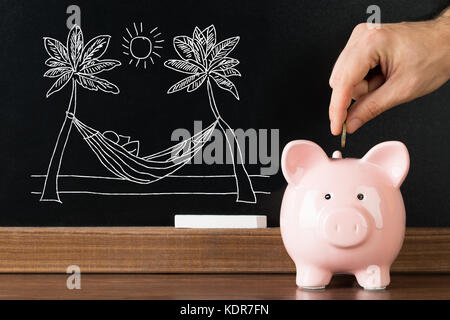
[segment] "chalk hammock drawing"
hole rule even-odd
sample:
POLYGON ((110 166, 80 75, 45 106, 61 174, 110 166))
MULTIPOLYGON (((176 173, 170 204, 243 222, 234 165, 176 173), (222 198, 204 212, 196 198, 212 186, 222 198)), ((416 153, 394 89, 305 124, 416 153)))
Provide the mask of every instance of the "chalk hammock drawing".
POLYGON ((172 59, 165 61, 164 65, 169 68, 187 75, 187 76, 169 88, 167 93, 170 94, 186 89, 187 92, 192 92, 198 89, 206 82, 207 93, 211 110, 215 118, 214 127, 217 125, 225 136, 229 151, 233 160, 233 167, 237 191, 237 201, 255 203, 256 199, 251 180, 244 165, 242 152, 233 130, 223 118, 220 113, 215 100, 213 89, 213 83, 221 89, 228 91, 239 101, 239 95, 237 89, 229 77, 241 76, 240 72, 235 68, 240 62, 236 59, 228 56, 234 49, 238 43, 240 38, 239 36, 228 38, 218 43, 215 26, 211 25, 203 30, 195 27, 192 38, 187 36, 178 36, 174 38, 173 45, 178 55, 181 59, 172 59), (234 153, 232 145, 235 143, 238 151, 234 153), (227 133, 227 129, 232 135, 232 140, 227 133))
MULTIPOLYGON (((35 178, 45 178, 43 192, 31 192, 41 195, 40 201, 60 201, 60 193, 106 195, 162 195, 185 194, 218 195, 236 195, 236 202, 256 203, 255 193, 270 194, 264 191, 255 191, 250 177, 266 178, 269 176, 257 175, 249 176, 244 165, 242 153, 234 132, 220 114, 214 98, 213 85, 230 92, 239 100, 239 96, 235 86, 228 78, 241 75, 235 68, 240 61, 228 56, 238 43, 239 37, 230 38, 216 43, 216 30, 213 25, 202 31, 196 27, 192 38, 185 36, 175 37, 173 41, 175 50, 182 60, 170 59, 164 63, 166 67, 188 74, 186 78, 173 85, 168 91, 169 94, 185 89, 189 92, 196 90, 205 82, 210 107, 215 119, 209 126, 189 138, 156 153, 145 156, 140 155, 140 142, 110 130, 101 132, 80 121, 76 116, 76 95, 78 86, 94 91, 102 91, 106 93, 119 94, 119 88, 105 79, 99 78, 98 74, 121 65, 117 60, 101 59, 108 47, 110 36, 104 35, 97 36, 84 45, 83 34, 79 26, 74 26, 69 32, 66 46, 52 38, 44 38, 44 46, 50 57, 45 63, 51 68, 43 76, 58 79, 47 93, 47 97, 60 90, 70 82, 72 86, 72 93, 63 123, 54 148, 46 175, 31 175, 35 178), (136 185, 148 185, 166 178, 220 178, 232 177, 236 186, 236 192, 190 192, 186 191, 154 192, 111 192, 80 190, 59 190, 58 178, 81 178, 132 183, 136 185), (173 175, 180 169, 191 161, 194 157, 210 139, 216 127, 220 128, 224 135, 233 160, 233 175, 191 176, 173 175), (114 177, 72 175, 60 175, 59 173, 65 149, 73 124, 99 161, 114 177), (233 153, 232 143, 237 145, 237 151, 233 153)), ((137 37, 142 29, 134 24, 137 37)))
POLYGON ((158 27, 154 27, 147 36, 141 21, 138 25, 133 21, 133 28, 126 28, 127 35, 122 37, 123 40, 122 47, 126 50, 122 53, 129 58, 129 64, 135 64, 136 68, 142 62, 144 69, 147 69, 147 60, 153 64, 154 64, 154 58, 161 58, 161 55, 157 51, 163 48, 162 45, 165 39, 159 39, 162 33, 158 31, 158 27))

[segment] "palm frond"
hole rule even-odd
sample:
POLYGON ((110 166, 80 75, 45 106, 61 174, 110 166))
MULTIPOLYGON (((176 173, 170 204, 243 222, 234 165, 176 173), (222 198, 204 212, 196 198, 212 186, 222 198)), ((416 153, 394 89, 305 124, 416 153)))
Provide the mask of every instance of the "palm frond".
POLYGON ((90 60, 90 63, 86 64, 81 70, 82 73, 89 74, 97 74, 106 71, 114 69, 116 67, 121 65, 120 61, 109 59, 101 60, 93 59, 95 60, 90 60))
POLYGON ((48 70, 44 73, 44 77, 53 78, 59 77, 60 76, 67 72, 71 71, 71 68, 69 67, 55 67, 57 68, 52 68, 48 70))
POLYGON ((241 76, 241 74, 237 69, 233 68, 227 68, 229 69, 221 70, 217 70, 213 71, 221 75, 226 77, 235 76, 241 76))
POLYGON ((193 83, 199 79, 206 77, 206 74, 195 74, 185 78, 171 86, 167 92, 169 94, 182 90, 186 88, 193 83))
POLYGON ((76 25, 69 31, 67 38, 67 48, 60 42, 52 38, 44 38, 44 46, 50 57, 44 63, 51 68, 44 73, 44 77, 54 78, 59 77, 47 93, 47 97, 63 88, 72 78, 76 79, 76 83, 80 84, 84 88, 95 91, 100 90, 104 92, 116 94, 119 93, 119 88, 107 80, 94 76, 104 71, 112 70, 116 67, 122 65, 120 61, 109 59, 100 60, 108 47, 110 39, 110 35, 101 35, 91 39, 84 47, 84 40, 82 31, 80 27, 76 25))
POLYGON ((236 37, 232 37, 224 40, 219 43, 216 45, 214 47, 211 51, 208 56, 208 60, 210 61, 214 61, 218 59, 226 57, 236 46, 238 43, 240 38, 241 37, 237 36, 236 37))
POLYGON ((69 60, 68 56, 67 49, 61 42, 55 39, 48 37, 44 37, 44 46, 46 51, 49 55, 49 56, 62 63, 64 62, 68 62, 69 60))
POLYGON ((50 58, 45 61, 45 65, 53 68, 54 67, 71 67, 70 63, 68 62, 58 60, 52 57, 53 58, 50 58))
POLYGON ((241 76, 240 72, 235 68, 240 62, 236 59, 228 57, 238 43, 240 38, 237 36, 226 39, 217 44, 217 36, 215 26, 211 25, 201 31, 197 26, 193 32, 192 38, 185 36, 178 36, 174 38, 173 44, 178 56, 182 59, 170 59, 164 62, 165 66, 173 70, 190 75, 170 87, 167 93, 173 93, 187 88, 188 92, 196 91, 208 78, 208 84, 211 78, 221 89, 229 91, 239 100, 238 92, 235 86, 228 78, 234 76, 241 76))
POLYGON ((189 85, 187 89, 187 92, 192 92, 198 89, 203 83, 207 77, 207 74, 202 74, 189 85))
POLYGON ((78 25, 74 25, 71 30, 70 30, 68 35, 67 42, 68 53, 72 67, 73 67, 75 70, 78 65, 80 60, 83 49, 83 42, 84 44, 83 34, 81 29, 78 25))
POLYGON ((238 65, 239 64, 239 60, 233 58, 227 57, 226 57, 219 60, 216 60, 217 62, 213 64, 212 63, 211 69, 212 71, 221 70, 225 70, 229 68, 232 68, 238 65))
POLYGON ((202 31, 197 27, 196 26, 193 33, 193 37, 194 47, 198 53, 199 54, 199 58, 198 62, 204 65, 205 64, 206 56, 206 38, 202 31))
POLYGON ((206 28, 205 29, 202 33, 206 41, 206 54, 207 54, 212 50, 216 43, 216 30, 213 24, 206 28))
POLYGON ((108 35, 100 35, 90 40, 84 47, 81 62, 82 60, 82 65, 86 63, 90 60, 96 58, 94 59, 99 59, 106 51, 109 45, 110 39, 111 37, 108 35))
POLYGON ((96 91, 100 90, 107 93, 117 94, 120 92, 119 88, 110 82, 106 80, 89 74, 79 73, 77 75, 77 81, 82 87, 87 89, 89 90, 96 91))
POLYGON ((225 90, 230 92, 235 96, 238 101, 239 99, 239 95, 237 90, 235 86, 230 80, 223 76, 215 72, 212 72, 210 75, 211 77, 216 83, 219 87, 225 90))
POLYGON ((180 58, 185 60, 192 59, 201 62, 199 58, 199 53, 198 53, 196 48, 195 48, 193 39, 189 37, 185 36, 178 36, 174 38, 173 43, 175 50, 180 57, 180 58))
POLYGON ((196 26, 193 33, 193 40, 197 42, 200 46, 204 46, 206 43, 206 39, 204 35, 200 29, 196 26))
POLYGON ((173 70, 178 71, 183 73, 192 74, 206 71, 203 68, 188 61, 184 60, 171 59, 164 62, 164 66, 165 66, 173 70))
POLYGON ((54 93, 59 91, 69 82, 72 77, 73 73, 72 71, 69 71, 64 73, 59 77, 48 91, 46 95, 47 98, 54 93))

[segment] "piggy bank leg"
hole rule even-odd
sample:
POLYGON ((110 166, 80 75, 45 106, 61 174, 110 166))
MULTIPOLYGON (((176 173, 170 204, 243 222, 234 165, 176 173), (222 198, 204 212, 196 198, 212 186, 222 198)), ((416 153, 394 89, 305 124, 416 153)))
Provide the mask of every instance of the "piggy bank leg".
POLYGON ((390 275, 389 271, 391 266, 385 266, 371 265, 366 268, 359 270, 355 273, 356 278, 360 286, 367 290, 376 290, 385 289, 388 284, 389 286, 390 280, 390 275))
POLYGON ((297 271, 296 282, 297 286, 307 289, 323 289, 327 285, 328 285, 332 277, 332 273, 328 270, 321 269, 314 266, 308 265, 297 265, 297 271))

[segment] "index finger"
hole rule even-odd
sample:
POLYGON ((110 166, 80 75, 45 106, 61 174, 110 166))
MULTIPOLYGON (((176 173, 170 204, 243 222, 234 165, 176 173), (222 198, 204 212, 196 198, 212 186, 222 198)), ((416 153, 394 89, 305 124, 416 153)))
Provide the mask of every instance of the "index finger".
POLYGON ((370 47, 365 45, 360 40, 355 43, 346 46, 339 57, 332 72, 330 83, 333 89, 330 101, 329 110, 331 125, 330 125, 332 134, 336 135, 340 134, 342 127, 347 115, 347 109, 350 105, 354 87, 363 80, 371 68, 377 66, 377 60, 370 47))

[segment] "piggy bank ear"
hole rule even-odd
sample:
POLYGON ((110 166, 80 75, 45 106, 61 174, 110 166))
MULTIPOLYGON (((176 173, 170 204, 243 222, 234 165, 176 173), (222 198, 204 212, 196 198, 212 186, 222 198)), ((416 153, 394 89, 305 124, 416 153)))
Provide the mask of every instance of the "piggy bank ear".
POLYGON ((303 177, 307 170, 321 162, 329 160, 325 152, 316 144, 310 141, 304 140, 297 140, 291 142, 286 145, 283 151, 281 160, 282 170, 285 178, 289 184, 298 184, 302 177, 303 177))
POLYGON ((394 187, 400 187, 408 172, 410 163, 408 150, 404 144, 398 141, 390 141, 381 143, 373 147, 361 160, 362 161, 368 162, 376 165, 386 172, 390 178, 394 187))

